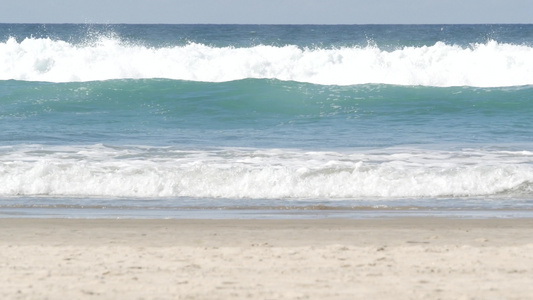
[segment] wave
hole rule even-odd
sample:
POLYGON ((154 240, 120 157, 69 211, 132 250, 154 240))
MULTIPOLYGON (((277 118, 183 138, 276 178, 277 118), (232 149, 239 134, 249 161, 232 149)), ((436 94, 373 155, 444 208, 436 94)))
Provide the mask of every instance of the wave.
POLYGON ((16 149, 12 147, 3 148, 0 164, 0 194, 6 196, 40 196, 155 197, 175 197, 269 199, 365 199, 370 197, 386 199, 408 197, 463 197, 501 195, 529 197, 533 194, 533 153, 528 151, 480 151, 476 150, 446 151, 407 149, 392 149, 370 152, 343 153, 339 152, 310 152, 274 149, 269 150, 236 148, 188 151, 169 148, 124 147, 116 148, 97 145, 62 148, 45 148, 38 146, 16 149))
POLYGON ((18 81, 0 81, 1 100, 0 119, 0 140, 5 144, 20 143, 59 144, 86 144, 101 143, 124 144, 139 143, 159 146, 176 144, 245 147, 336 148, 428 144, 512 143, 529 141, 533 134, 532 103, 533 86, 503 88, 441 87, 420 87, 381 85, 329 86, 265 79, 250 79, 220 83, 212 83, 159 79, 115 80, 80 83, 49 83, 18 81))
POLYGON ((221 82, 252 78, 266 78, 326 85, 383 84, 402 85, 499 87, 529 85, 533 84, 533 47, 489 41, 483 44, 472 44, 469 48, 438 42, 432 46, 408 47, 387 51, 371 45, 365 47, 315 48, 301 48, 295 45, 277 46, 260 45, 249 47, 217 47, 196 43, 181 46, 161 47, 150 47, 122 42, 119 38, 102 37, 95 42, 83 44, 77 44, 46 38, 27 38, 19 42, 13 37, 0 44, 0 80, 11 80, 61 82, 98 81, 116 79, 131 79, 162 78, 192 81, 221 82))

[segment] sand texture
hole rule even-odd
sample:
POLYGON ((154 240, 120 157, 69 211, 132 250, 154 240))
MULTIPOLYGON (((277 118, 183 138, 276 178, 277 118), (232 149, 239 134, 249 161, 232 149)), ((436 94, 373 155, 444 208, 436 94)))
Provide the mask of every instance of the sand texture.
POLYGON ((0 299, 533 299, 533 219, 485 220, 466 220, 431 218, 401 218, 385 220, 349 220, 337 219, 307 220, 117 220, 21 219, 0 219, 0 299))

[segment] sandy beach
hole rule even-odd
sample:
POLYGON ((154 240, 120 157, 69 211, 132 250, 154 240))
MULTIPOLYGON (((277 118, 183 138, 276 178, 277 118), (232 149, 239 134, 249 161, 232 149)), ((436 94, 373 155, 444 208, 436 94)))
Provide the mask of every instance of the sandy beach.
POLYGON ((0 298, 5 299, 531 299, 533 295, 533 219, 475 219, 411 218, 356 220, 348 219, 292 220, 133 220, 87 219, 5 219, 0 219, 0 298))

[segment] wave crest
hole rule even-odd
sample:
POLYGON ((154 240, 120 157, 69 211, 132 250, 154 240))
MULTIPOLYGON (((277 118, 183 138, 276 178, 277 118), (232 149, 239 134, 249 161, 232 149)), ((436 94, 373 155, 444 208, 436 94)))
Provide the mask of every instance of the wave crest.
POLYGON ((333 49, 313 48, 300 48, 292 44, 281 47, 262 45, 245 48, 225 47, 213 47, 203 44, 191 43, 181 46, 155 48, 125 43, 114 37, 102 37, 93 43, 78 45, 49 39, 27 38, 18 43, 13 37, 0 44, 0 57, 3 61, 0 67, 0 80, 46 81, 53 82, 89 81, 119 79, 162 78, 193 81, 220 82, 252 78, 268 78, 328 85, 383 84, 437 86, 465 86, 490 87, 532 85, 533 81, 533 48, 528 46, 499 43, 495 41, 463 47, 439 42, 432 46, 406 47, 392 51, 385 51, 371 45, 364 47, 346 47, 333 49))

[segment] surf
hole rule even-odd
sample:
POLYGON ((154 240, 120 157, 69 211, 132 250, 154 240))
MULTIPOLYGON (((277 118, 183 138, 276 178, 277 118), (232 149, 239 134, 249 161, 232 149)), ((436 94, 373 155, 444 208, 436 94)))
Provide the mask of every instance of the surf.
POLYGON ((240 199, 320 199, 326 201, 345 199, 383 199, 442 197, 456 198, 467 197, 530 197, 533 192, 533 168, 530 163, 533 156, 532 151, 466 149, 449 151, 406 148, 395 148, 361 151, 306 151, 291 149, 224 148, 187 150, 171 147, 122 146, 114 147, 101 145, 83 146, 60 146, 43 148, 39 145, 8 147, 1 148, 0 171, 0 196, 109 197, 152 198, 177 197, 240 199))
POLYGON ((226 82, 250 78, 261 79, 273 79, 327 85, 387 84, 391 85, 448 87, 453 86, 494 87, 533 85, 533 50, 531 46, 497 42, 493 40, 461 46, 440 42, 427 46, 405 46, 394 49, 381 49, 378 45, 331 47, 303 47, 288 44, 283 46, 261 45, 246 47, 220 47, 191 42, 178 46, 155 47, 124 41, 117 37, 101 36, 90 42, 76 43, 61 40, 28 37, 21 40, 11 37, 0 43, 0 56, 3 60, 0 66, 0 80, 42 81, 47 82, 73 82, 102 81, 116 79, 140 79, 159 78, 190 81, 211 82, 226 82))

